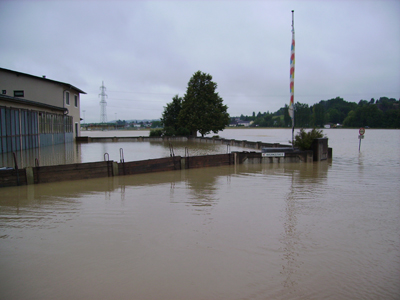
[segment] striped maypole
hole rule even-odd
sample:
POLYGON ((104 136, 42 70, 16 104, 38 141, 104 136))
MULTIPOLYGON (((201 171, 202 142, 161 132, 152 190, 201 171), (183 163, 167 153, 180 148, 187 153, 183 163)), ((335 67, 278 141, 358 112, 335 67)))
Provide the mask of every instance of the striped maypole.
POLYGON ((289 110, 289 114, 292 120, 292 143, 293 145, 294 137, 294 85, 295 65, 295 41, 294 20, 294 10, 292 10, 292 42, 291 47, 290 68, 290 99, 289 110))

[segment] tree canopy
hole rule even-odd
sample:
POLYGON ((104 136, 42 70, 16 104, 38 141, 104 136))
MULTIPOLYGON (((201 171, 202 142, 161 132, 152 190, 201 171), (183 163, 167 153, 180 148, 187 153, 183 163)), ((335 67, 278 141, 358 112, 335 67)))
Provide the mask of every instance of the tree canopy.
MULTIPOLYGON (((349 102, 340 97, 327 100, 321 100, 320 102, 310 106, 307 104, 297 102, 294 106, 295 118, 295 127, 300 128, 322 127, 327 124, 335 126, 352 127, 363 127, 367 126, 375 128, 400 128, 400 101, 393 98, 381 97, 377 100, 373 98, 369 100, 361 100, 357 103, 353 102, 349 102)), ((286 105, 274 113, 269 112, 265 113, 258 112, 248 116, 241 115, 239 119, 253 122, 250 126, 271 127, 289 127, 291 123, 288 113, 287 105, 286 105)))
POLYGON ((224 129, 230 122, 229 114, 227 112, 227 106, 223 104, 223 100, 216 91, 217 84, 212 81, 212 75, 197 71, 191 78, 188 83, 187 90, 183 98, 179 98, 177 94, 174 98, 172 102, 168 104, 164 109, 162 120, 166 135, 172 135, 173 132, 178 135, 184 135, 189 133, 195 137, 199 131, 202 136, 211 132, 217 133, 219 131, 224 129))
POLYGON ((164 107, 164 111, 162 115, 161 122, 164 128, 164 134, 168 136, 181 135, 187 135, 188 133, 187 129, 183 127, 181 127, 178 123, 178 117, 180 112, 182 108, 182 105, 183 99, 177 95, 176 94, 173 98, 171 103, 168 103, 166 107, 164 107))
MULTIPOLYGON (((185 135, 194 134, 198 131, 203 135, 212 131, 216 132, 223 129, 230 122, 235 123, 239 117, 229 117, 226 105, 223 105, 222 100, 216 92, 217 85, 212 80, 211 75, 197 71, 190 80, 185 95, 182 99, 177 94, 164 110, 162 121, 164 127, 163 134, 168 135, 185 135)), ((315 127, 320 128, 327 124, 336 127, 359 127, 386 128, 400 128, 400 101, 394 98, 382 97, 378 99, 362 100, 358 102, 349 102, 340 97, 327 100, 322 100, 311 106, 307 104, 297 102, 294 106, 295 118, 295 128, 310 128, 315 127)), ((250 127, 289 127, 291 122, 288 112, 288 106, 286 105, 275 112, 259 112, 253 111, 250 116, 240 114, 240 120, 250 121, 250 127)))

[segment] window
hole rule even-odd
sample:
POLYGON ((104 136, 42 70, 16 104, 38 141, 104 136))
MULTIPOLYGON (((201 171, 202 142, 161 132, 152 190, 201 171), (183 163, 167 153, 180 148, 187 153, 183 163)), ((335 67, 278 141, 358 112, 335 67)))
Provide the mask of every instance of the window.
POLYGON ((14 90, 14 97, 24 97, 24 90, 14 90))
POLYGON ((78 107, 78 96, 76 95, 74 95, 74 103, 75 107, 78 107))
POLYGON ((6 94, 7 93, 6 90, 2 90, 2 94, 6 94))
POLYGON ((66 105, 70 105, 69 96, 69 92, 66 92, 65 97, 65 99, 66 105))

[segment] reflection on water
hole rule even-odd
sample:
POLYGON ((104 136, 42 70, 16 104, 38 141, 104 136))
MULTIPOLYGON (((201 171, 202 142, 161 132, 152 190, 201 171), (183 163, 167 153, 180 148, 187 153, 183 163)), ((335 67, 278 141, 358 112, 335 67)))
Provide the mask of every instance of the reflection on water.
POLYGON ((295 199, 296 192, 293 184, 294 176, 292 173, 292 183, 288 195, 286 199, 286 203, 283 227, 284 227, 284 232, 282 233, 282 237, 281 241, 283 248, 283 257, 282 274, 286 277, 283 283, 284 287, 289 290, 297 284, 297 283, 291 275, 294 274, 299 270, 301 264, 299 261, 300 257, 300 252, 298 248, 301 246, 300 241, 301 243, 300 235, 296 228, 297 222, 297 211, 296 198, 295 199))
POLYGON ((326 185, 326 176, 329 166, 329 162, 322 162, 324 163, 302 165, 302 167, 293 169, 287 168, 286 170, 290 179, 290 186, 285 201, 284 215, 282 216, 283 228, 284 230, 281 236, 283 262, 281 274, 284 276, 283 285, 284 289, 287 294, 284 298, 298 298, 303 297, 307 298, 306 294, 299 285, 298 278, 302 276, 307 276, 307 273, 303 271, 302 266, 304 263, 302 256, 303 249, 307 247, 303 240, 303 234, 298 227, 298 216, 309 213, 310 209, 315 211, 316 207, 310 207, 310 205, 315 205, 321 196, 318 191, 322 191, 321 186, 326 185))
POLYGON ((217 180, 215 176, 211 176, 205 172, 197 172, 199 173, 204 173, 200 181, 198 178, 193 179, 189 177, 187 181, 186 185, 190 190, 190 199, 188 199, 188 203, 192 204, 193 206, 202 207, 212 206, 213 204, 217 203, 218 199, 216 197, 216 180, 217 180))
MULTIPOLYGON (((142 142, 109 142, 87 143, 70 143, 20 151, 16 152, 17 163, 19 168, 23 168, 29 166, 41 166, 65 164, 93 162, 104 161, 106 152, 108 159, 119 162, 124 158, 125 162, 165 157, 169 157, 172 153, 176 156, 194 156, 227 153, 231 151, 243 151, 248 149, 240 147, 228 146, 224 144, 203 143, 192 141, 174 141, 170 142, 160 141, 153 141, 149 142, 146 141, 142 142)), ((12 152, 1 154, 0 165, 6 167, 15 167, 15 161, 12 152)))
MULTIPOLYGON (((361 299, 399 299, 400 243, 399 230, 400 200, 398 142, 390 144, 383 158, 376 154, 376 146, 363 140, 362 154, 358 153, 357 136, 336 133, 330 139, 330 145, 334 147, 334 160, 308 164, 251 164, 187 170, 16 187, 4 188, 0 198, 0 298, 5 299, 361 299)), ((371 139, 387 138, 384 132, 370 133, 371 139)), ((155 148, 169 151, 168 145, 155 145, 155 148)))
MULTIPOLYGON (((53 165, 66 164, 77 163, 81 162, 80 155, 80 148, 78 144, 72 143, 67 143, 63 144, 59 144, 51 146, 44 147, 31 149, 20 151, 15 151, 17 162, 16 161, 18 168, 23 168, 31 166, 42 166, 53 165)), ((0 155, 1 160, 0 162, 0 166, 6 167, 10 167, 15 168, 15 162, 13 152, 7 152, 0 155)))
MULTIPOLYGON (((110 157, 110 160, 119 161, 121 160, 120 149, 122 149, 125 161, 135 161, 156 158, 167 157, 171 156, 171 150, 175 156, 181 156, 183 157, 187 155, 192 156, 227 153, 227 146, 222 144, 202 143, 191 141, 174 141, 170 142, 160 141, 152 141, 150 142, 128 142, 106 143, 97 143, 81 144, 82 162, 101 161, 104 157, 104 153, 108 153, 110 157)), ((230 147, 230 151, 241 151, 246 150, 244 147, 230 147)))

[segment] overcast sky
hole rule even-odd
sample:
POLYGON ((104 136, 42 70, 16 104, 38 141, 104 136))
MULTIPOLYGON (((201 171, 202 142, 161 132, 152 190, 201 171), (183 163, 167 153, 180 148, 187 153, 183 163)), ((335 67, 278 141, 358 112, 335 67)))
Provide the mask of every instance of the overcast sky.
POLYGON ((164 107, 177 94, 184 96, 190 77, 198 70, 210 74, 218 86, 217 91, 224 101, 231 116, 250 115, 254 112, 274 112, 288 103, 290 98, 289 79, 291 32, 291 10, 295 10, 296 53, 295 102, 312 104, 339 96, 354 102, 385 96, 400 99, 400 0, 352 1, 339 0, 331 1, 100 1, 34 1, 0 0, 0 67, 69 83, 87 92, 81 98, 81 115, 88 122, 100 122, 100 87, 103 80, 107 90, 107 120, 154 119, 160 118, 164 107))

